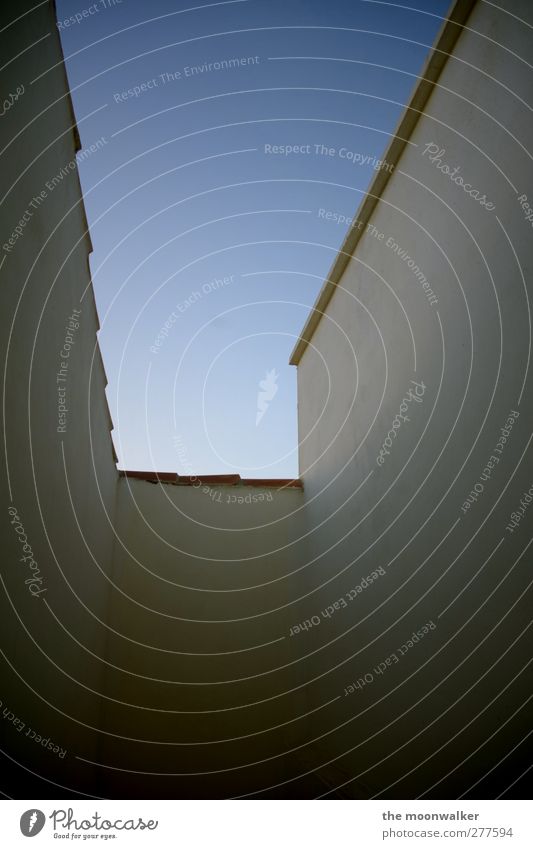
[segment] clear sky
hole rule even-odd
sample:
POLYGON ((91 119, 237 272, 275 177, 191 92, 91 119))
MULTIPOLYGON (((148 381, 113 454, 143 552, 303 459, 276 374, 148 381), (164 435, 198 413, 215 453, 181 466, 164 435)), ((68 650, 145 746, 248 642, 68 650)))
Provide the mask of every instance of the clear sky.
POLYGON ((89 149, 79 168, 94 249, 91 266, 101 324, 100 343, 109 382, 107 391, 120 467, 197 474, 239 473, 244 477, 290 477, 298 475, 296 369, 288 365, 289 356, 348 226, 320 210, 349 218, 353 216, 400 115, 450 3, 445 0, 418 0, 419 11, 406 4, 360 0, 237 0, 219 3, 197 3, 193 0, 98 0, 94 3, 58 0, 57 8, 70 85, 83 148, 89 149))

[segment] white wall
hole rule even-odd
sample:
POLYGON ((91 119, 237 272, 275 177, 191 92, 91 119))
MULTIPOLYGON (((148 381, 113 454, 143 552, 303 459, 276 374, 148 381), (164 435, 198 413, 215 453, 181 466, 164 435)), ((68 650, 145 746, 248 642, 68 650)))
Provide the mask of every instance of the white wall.
POLYGON ((71 793, 91 787, 91 768, 81 767, 75 755, 96 759, 100 721, 107 633, 102 624, 107 614, 113 537, 105 512, 113 513, 117 478, 105 394, 105 376, 96 344, 98 324, 90 282, 88 255, 91 250, 77 173, 70 170, 51 190, 45 185, 75 158, 76 134, 52 5, 42 4, 24 16, 34 3, 21 3, 4 9, 4 24, 20 14, 20 20, 3 32, 3 57, 12 60, 3 71, 3 92, 13 92, 22 85, 26 90, 2 118, 2 225, 0 247, 1 355, 5 368, 5 424, 1 454, 3 563, 0 619, 5 660, 1 659, 2 707, 26 724, 20 731, 7 719, 0 724, 1 746, 14 761, 6 760, 12 795, 20 784, 26 795, 71 793), (74 309, 81 310, 65 372, 66 382, 57 383, 68 321, 74 309), (26 580, 32 573, 22 545, 29 545, 43 581, 32 588, 43 591, 33 598, 26 580), (68 751, 62 758, 37 744, 26 732, 30 727, 68 751), (66 432, 59 432, 58 386, 66 387, 66 432), (8 239, 28 209, 21 236, 10 245, 8 239), (45 191, 40 207, 29 206, 34 196, 45 191), (37 775, 50 778, 66 788, 38 781, 37 775), (32 85, 31 81, 46 70, 46 76, 32 85))
POLYGON ((303 494, 301 490, 238 486, 197 487, 160 484, 122 477, 119 488, 115 574, 116 586, 110 618, 117 633, 111 645, 111 660, 117 667, 129 669, 134 675, 113 673, 108 680, 109 696, 142 708, 110 703, 106 704, 106 722, 133 739, 197 743, 185 746, 137 745, 118 740, 107 740, 105 762, 132 769, 171 774, 166 776, 109 775, 110 786, 138 796, 149 781, 150 792, 157 796, 200 797, 239 795, 285 779, 288 767, 282 755, 305 730, 305 721, 290 722, 306 711, 302 688, 306 671, 296 663, 289 634, 296 615, 290 602, 298 595, 299 578, 289 573, 301 564, 303 494), (189 771, 214 773, 186 779, 171 775, 189 771))
MULTIPOLYGON (((533 512, 513 534, 505 526, 531 481, 529 454, 520 462, 531 432, 531 376, 526 375, 530 337, 528 306, 520 265, 531 294, 531 224, 525 221, 516 196, 531 191, 533 126, 519 97, 528 100, 523 63, 512 55, 528 56, 530 29, 492 6, 478 3, 396 168, 360 242, 298 367, 300 469, 305 488, 313 565, 306 573, 309 591, 328 581, 309 601, 308 616, 340 598, 379 565, 388 572, 350 604, 301 639, 301 651, 318 648, 313 664, 315 674, 324 676, 307 690, 311 705, 341 695, 330 710, 317 714, 310 727, 310 737, 326 734, 316 745, 318 763, 358 745, 352 754, 336 762, 340 778, 361 775, 360 784, 347 785, 347 794, 381 791, 399 778, 390 795, 406 799, 428 788, 501 725, 522 702, 527 689, 524 674, 456 742, 445 745, 518 672, 528 657, 526 633, 498 666, 451 712, 439 717, 507 649, 529 621, 526 603, 518 598, 527 584, 526 555, 471 624, 459 630, 505 575, 527 543, 533 512), (386 659, 429 619, 439 623, 437 629, 369 685, 344 697, 344 688, 386 659), (486 466, 511 409, 521 413, 478 502, 464 513, 461 507, 486 466), (496 205, 493 211, 483 208, 422 154, 430 142, 446 151, 440 158, 496 205), (405 420, 391 437, 390 455, 376 461, 412 381, 424 382, 420 399, 403 406, 405 420), (413 271, 386 243, 391 237, 426 276, 439 302, 431 304, 413 271), (503 542, 481 573, 440 620, 439 615, 481 567, 501 538, 503 542), (444 677, 485 637, 485 643, 447 681, 444 677), (434 720, 432 727, 398 753, 387 757, 434 720), (487 633, 517 600, 516 606, 492 637, 487 633), (321 424, 313 430, 327 397, 329 379, 331 392, 321 424), (416 708, 414 703, 441 681, 442 685, 416 708), (405 779, 401 777, 426 758, 432 758, 405 779)), ((521 738, 526 723, 523 710, 490 743, 434 791, 440 798, 453 797, 521 738)), ((531 4, 517 1, 511 11, 531 24, 531 4)), ((524 754, 520 749, 502 766, 512 774, 524 754)))

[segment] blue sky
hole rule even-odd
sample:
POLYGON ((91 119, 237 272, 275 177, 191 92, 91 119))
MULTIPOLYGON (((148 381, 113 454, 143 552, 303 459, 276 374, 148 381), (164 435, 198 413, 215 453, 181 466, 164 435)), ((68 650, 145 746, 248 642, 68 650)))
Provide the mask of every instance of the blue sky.
POLYGON ((100 344, 109 381, 108 394, 120 467, 196 474, 239 473, 244 477, 291 477, 297 475, 296 369, 288 365, 288 357, 345 234, 347 225, 326 219, 320 209, 348 217, 353 216, 374 173, 371 159, 383 153, 449 5, 441 0, 419 1, 422 12, 401 5, 363 0, 240 0, 228 3, 114 0, 91 3, 58 0, 57 9, 69 80, 83 148, 102 142, 79 166, 94 249, 90 262, 101 325, 100 344))

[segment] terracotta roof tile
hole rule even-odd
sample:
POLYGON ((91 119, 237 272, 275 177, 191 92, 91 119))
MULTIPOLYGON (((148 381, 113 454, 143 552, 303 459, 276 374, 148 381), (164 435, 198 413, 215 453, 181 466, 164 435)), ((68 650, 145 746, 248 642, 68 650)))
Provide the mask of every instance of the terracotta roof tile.
POLYGON ((180 475, 174 472, 137 471, 129 470, 119 470, 119 475, 123 477, 140 479, 154 483, 168 483, 180 486, 196 486, 203 485, 214 486, 218 485, 225 486, 241 486, 273 488, 279 489, 290 488, 303 488, 302 480, 296 479, 272 478, 248 478, 242 479, 239 474, 213 475, 180 475))

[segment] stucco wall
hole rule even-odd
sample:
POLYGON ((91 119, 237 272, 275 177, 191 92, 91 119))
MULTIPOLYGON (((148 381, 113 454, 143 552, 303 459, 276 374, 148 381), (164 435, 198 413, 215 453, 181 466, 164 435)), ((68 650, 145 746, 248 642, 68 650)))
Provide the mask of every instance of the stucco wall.
POLYGON ((19 20, 2 32, 3 58, 11 60, 3 70, 3 92, 23 91, 1 119, 2 198, 0 331, 5 411, 1 457, 2 512, 2 578, 0 619, 3 649, 0 696, 4 720, 0 725, 5 772, 9 776, 12 795, 22 786, 25 797, 92 792, 91 770, 75 761, 79 753, 93 758, 97 755, 104 671, 100 658, 105 657, 107 612, 113 535, 105 514, 113 512, 117 477, 105 393, 105 377, 96 343, 98 324, 91 286, 88 256, 91 248, 74 160, 77 140, 52 4, 41 4, 25 15, 33 4, 21 3, 4 8, 4 25, 19 15, 19 20), (42 747, 48 738, 60 751, 42 747))
MULTIPOLYGON (((503 728, 505 722, 521 705, 529 688, 527 671, 511 682, 528 659, 527 608, 527 550, 533 511, 516 527, 506 528, 532 481, 528 441, 531 435, 532 387, 528 363, 530 339, 531 228, 516 197, 531 191, 533 126, 527 117, 524 65, 516 56, 528 56, 530 29, 511 16, 478 2, 378 205, 298 366, 300 472, 305 486, 312 564, 306 572, 310 617, 342 598, 344 602, 299 639, 301 652, 318 649, 311 664, 318 680, 307 689, 311 706, 340 695, 332 707, 310 720, 317 765, 337 756, 335 783, 359 775, 359 782, 346 785, 347 795, 388 790, 391 796, 410 799, 456 767, 457 771, 429 792, 443 799, 469 784, 508 752, 525 734, 526 711, 522 710, 503 728), (400 656, 398 648, 430 619, 437 625, 400 656), (347 602, 347 593, 380 566, 386 572, 347 602), (450 178, 458 174, 479 194, 476 200, 450 178), (457 764, 495 732, 496 736, 461 766, 457 764), (345 695, 345 688, 367 675, 367 682, 345 695), (506 441, 495 450, 510 415, 506 441), (463 735, 461 730, 480 711, 484 712, 463 735), (465 503, 478 482, 485 488, 465 503), (485 707, 508 684, 491 709, 485 707), (372 670, 384 662, 384 674, 372 670)), ((520 746, 476 791, 490 793, 506 773, 528 765, 527 753, 520 746)), ((531 4, 517 1, 510 11, 532 24, 531 4)))
POLYGON ((283 754, 305 730, 303 689, 304 671, 295 661, 289 634, 295 615, 291 602, 298 594, 298 573, 290 575, 301 565, 303 491, 299 490, 241 486, 176 486, 122 477, 119 487, 114 591, 111 619, 115 631, 109 656, 116 668, 108 677, 108 695, 121 701, 106 703, 106 725, 125 737, 147 741, 145 746, 118 739, 107 740, 105 762, 133 771, 128 774, 102 773, 102 781, 138 796, 147 785, 154 796, 217 797, 247 793, 285 778, 289 769, 283 754))

